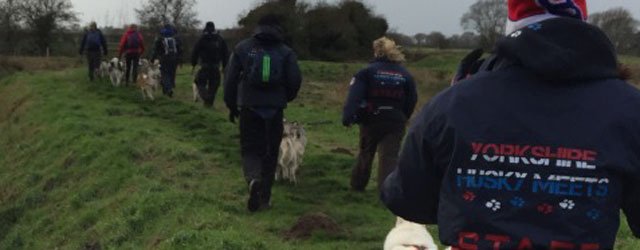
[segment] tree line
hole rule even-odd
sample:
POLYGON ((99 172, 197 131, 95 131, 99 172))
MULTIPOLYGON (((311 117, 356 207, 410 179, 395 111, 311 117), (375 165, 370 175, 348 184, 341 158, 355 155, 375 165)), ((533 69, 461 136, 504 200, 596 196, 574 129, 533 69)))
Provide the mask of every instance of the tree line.
MULTIPOLYGON (((233 43, 250 35, 255 27, 260 16, 266 13, 274 13, 282 17, 283 25, 287 33, 286 42, 297 51, 301 58, 310 59, 336 61, 355 60, 369 58, 371 54, 371 41, 383 35, 390 36, 402 46, 416 46, 442 49, 483 47, 489 49, 499 39, 504 36, 505 22, 507 15, 505 0, 477 0, 461 18, 460 25, 465 29, 465 33, 446 36, 438 31, 408 35, 390 29, 387 21, 383 16, 376 14, 363 0, 344 0, 331 4, 324 2, 314 4, 300 0, 264 0, 255 5, 252 9, 240 16, 237 27, 223 31, 224 36, 233 43)), ((76 47, 83 28, 79 23, 78 13, 74 11, 70 0, 0 0, 0 54, 46 55, 57 50, 66 51, 55 53, 66 55, 76 47)), ((181 34, 190 39, 197 37, 202 22, 196 18, 197 14, 195 10, 196 0, 149 0, 135 11, 139 23, 147 34, 153 35, 164 24, 174 24, 181 34)), ((640 32, 637 27, 639 23, 627 9, 619 7, 602 12, 591 14, 588 21, 601 28, 609 35, 619 54, 640 55, 640 32)), ((123 27, 106 27, 113 36, 122 31, 123 27)))

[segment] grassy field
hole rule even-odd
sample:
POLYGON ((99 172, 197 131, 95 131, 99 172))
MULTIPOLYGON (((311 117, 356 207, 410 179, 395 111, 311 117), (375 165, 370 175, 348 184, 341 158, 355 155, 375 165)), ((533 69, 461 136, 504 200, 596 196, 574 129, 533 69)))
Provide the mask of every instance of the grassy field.
MULTIPOLYGON (((349 192, 348 180, 357 144, 357 130, 343 128, 339 122, 342 103, 352 74, 364 64, 303 62, 301 66, 306 78, 299 98, 286 111, 286 118, 304 123, 310 140, 300 174, 300 183, 296 186, 280 183, 274 188, 273 209, 257 214, 247 213, 245 206, 247 188, 243 181, 240 164, 237 127, 226 120, 227 113, 219 97, 214 111, 190 102, 190 76, 187 69, 182 69, 178 77, 177 96, 173 99, 162 97, 154 102, 142 102, 140 92, 132 88, 114 88, 105 83, 88 83, 84 69, 14 73, 0 81, 0 234, 0 249, 380 249, 387 232, 393 226, 395 219, 378 201, 375 182, 371 182, 366 193, 349 192), (323 214, 338 226, 324 231, 318 231, 303 239, 291 238, 289 231, 302 215, 323 214)), ((433 94, 447 86, 449 75, 460 52, 439 54, 411 64, 411 69, 420 84, 420 103, 425 103, 433 94), (437 64, 429 62, 429 58, 440 58, 437 64)), ((627 226, 623 224, 618 242, 620 249, 640 249, 640 243, 632 238, 627 226)))

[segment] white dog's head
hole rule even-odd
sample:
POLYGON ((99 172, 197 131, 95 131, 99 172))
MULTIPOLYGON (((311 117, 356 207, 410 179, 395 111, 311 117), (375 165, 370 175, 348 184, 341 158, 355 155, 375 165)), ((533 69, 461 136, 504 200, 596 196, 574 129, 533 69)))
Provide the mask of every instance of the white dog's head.
POLYGON ((161 65, 159 60, 154 60, 153 64, 150 64, 147 68, 148 73, 150 77, 155 79, 159 79, 161 74, 160 69, 161 65))
POLYGON ((284 137, 291 137, 297 139, 301 139, 306 138, 306 132, 303 126, 297 122, 286 122, 285 120, 284 125, 284 137))
POLYGON ((414 223, 403 219, 399 217, 397 217, 396 225, 389 233, 386 238, 384 245, 384 250, 436 250, 438 249, 436 244, 424 225, 414 223))
POLYGON ((121 70, 123 69, 123 64, 116 56, 109 61, 109 71, 112 71, 116 69, 121 70))

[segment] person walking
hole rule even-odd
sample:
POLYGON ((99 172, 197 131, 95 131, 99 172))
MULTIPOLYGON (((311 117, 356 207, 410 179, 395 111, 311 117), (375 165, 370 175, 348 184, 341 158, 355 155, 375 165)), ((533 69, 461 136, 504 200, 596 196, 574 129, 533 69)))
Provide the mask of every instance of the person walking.
POLYGON ((385 181, 380 198, 393 213, 407 220, 425 224, 438 224, 440 241, 457 249, 613 249, 623 210, 633 235, 640 237, 640 109, 640 91, 625 81, 629 76, 628 71, 619 66, 614 47, 603 31, 587 22, 586 0, 553 1, 549 0, 508 0, 508 35, 496 43, 494 55, 470 64, 472 56, 467 58, 466 65, 476 65, 460 71, 460 81, 436 96, 424 108, 411 126, 403 147, 397 168, 385 181))
POLYGON ((179 65, 182 53, 182 45, 180 40, 176 37, 177 33, 174 27, 167 24, 160 31, 160 37, 158 37, 154 43, 154 48, 152 56, 152 61, 159 59, 161 67, 161 82, 164 94, 170 97, 173 97, 173 89, 175 88, 176 74, 178 66, 179 65))
POLYGON ((371 173, 373 160, 377 151, 379 151, 378 188, 382 187, 382 183, 388 174, 395 168, 400 144, 405 132, 406 123, 413 113, 417 100, 416 86, 412 75, 401 64, 405 59, 395 42, 385 37, 373 41, 373 47, 375 59, 367 67, 356 74, 352 80, 348 96, 344 106, 342 122, 344 126, 350 126, 354 124, 360 124, 360 149, 356 165, 353 168, 351 178, 351 188, 356 191, 364 191, 369 181, 371 173))
POLYGON ((125 73, 125 84, 128 84, 133 81, 134 83, 137 79, 139 62, 141 56, 145 50, 143 37, 137 28, 137 25, 131 24, 123 35, 120 40, 119 47, 119 58, 122 58, 124 54, 126 68, 125 73))
POLYGON ((108 50, 106 40, 103 35, 101 31, 97 28, 97 24, 95 22, 91 22, 88 29, 85 33, 82 39, 79 54, 83 55, 86 50, 86 53, 88 66, 89 78, 91 82, 95 79, 96 71, 100 66, 102 55, 107 56, 108 50))
POLYGON ((230 112, 229 118, 232 123, 239 117, 240 123, 240 137, 242 162, 245 178, 249 186, 249 197, 247 205, 249 211, 254 212, 271 206, 271 189, 274 181, 280 144, 283 133, 283 111, 289 102, 295 99, 300 88, 302 79, 296 56, 293 50, 283 43, 283 30, 278 16, 270 14, 260 18, 257 29, 252 37, 242 41, 234 49, 225 73, 224 90, 224 100, 230 112))
POLYGON ((229 55, 227 44, 217 31, 213 22, 207 22, 203 31, 202 35, 193 48, 191 60, 192 67, 195 69, 199 62, 200 62, 201 67, 196 76, 195 81, 200 96, 204 103, 204 107, 213 107, 214 102, 220 83, 220 66, 225 69, 228 61, 229 55))

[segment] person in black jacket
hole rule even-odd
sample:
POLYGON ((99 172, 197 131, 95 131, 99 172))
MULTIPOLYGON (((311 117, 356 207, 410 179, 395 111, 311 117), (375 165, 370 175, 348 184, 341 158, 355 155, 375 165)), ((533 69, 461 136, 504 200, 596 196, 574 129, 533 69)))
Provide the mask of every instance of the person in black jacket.
POLYGON ((411 221, 427 224, 438 224, 441 242, 456 249, 613 249, 620 222, 620 210, 624 211, 631 230, 636 237, 640 236, 640 113, 640 91, 623 80, 627 75, 620 70, 613 45, 601 30, 586 22, 586 1, 535 1, 509 0, 509 16, 513 32, 497 43, 495 54, 485 61, 480 61, 477 72, 465 70, 461 81, 434 97, 412 124, 402 149, 398 167, 385 181, 381 199, 394 214, 411 221))
POLYGON ((199 91, 200 96, 203 100, 205 106, 209 107, 213 106, 216 94, 220 84, 220 65, 223 69, 226 67, 229 55, 227 44, 223 38, 219 34, 216 30, 213 22, 207 22, 202 35, 193 48, 191 63, 194 68, 200 60, 201 67, 197 74, 195 81, 199 91))
POLYGON ((393 41, 384 37, 373 42, 375 59, 369 66, 357 73, 352 80, 350 89, 343 112, 343 125, 350 126, 355 123, 360 123, 360 150, 357 163, 353 168, 351 178, 351 188, 356 191, 364 191, 370 178, 373 160, 377 150, 379 150, 378 187, 381 188, 383 182, 389 173, 395 168, 400 144, 405 132, 405 127, 414 110, 417 100, 416 86, 413 77, 401 64, 404 60, 404 56, 393 41))
POLYGON ((250 195, 247 206, 250 211, 254 212, 261 209, 270 207, 271 189, 274 181, 280 144, 283 132, 283 111, 289 102, 295 99, 300 88, 302 79, 296 55, 293 50, 283 43, 283 30, 280 24, 280 17, 273 15, 266 15, 260 19, 253 37, 240 42, 235 48, 226 69, 224 85, 224 100, 230 112, 229 118, 232 123, 239 117, 240 121, 241 150, 243 169, 246 180, 249 185, 250 195))
POLYGON ((176 37, 177 33, 173 26, 167 24, 160 30, 160 37, 157 38, 154 43, 154 47, 152 57, 152 62, 158 59, 160 60, 161 70, 161 82, 163 89, 163 93, 169 97, 173 97, 173 90, 175 87, 176 74, 178 66, 179 65, 182 53, 182 45, 180 40, 176 37))
POLYGON ((87 55, 88 66, 89 72, 89 77, 90 81, 94 80, 96 71, 99 67, 101 62, 101 57, 102 55, 106 56, 108 52, 107 44, 105 39, 101 31, 97 29, 97 25, 95 22, 91 22, 89 26, 89 30, 85 33, 81 42, 81 46, 79 52, 82 56, 86 49, 87 55))

